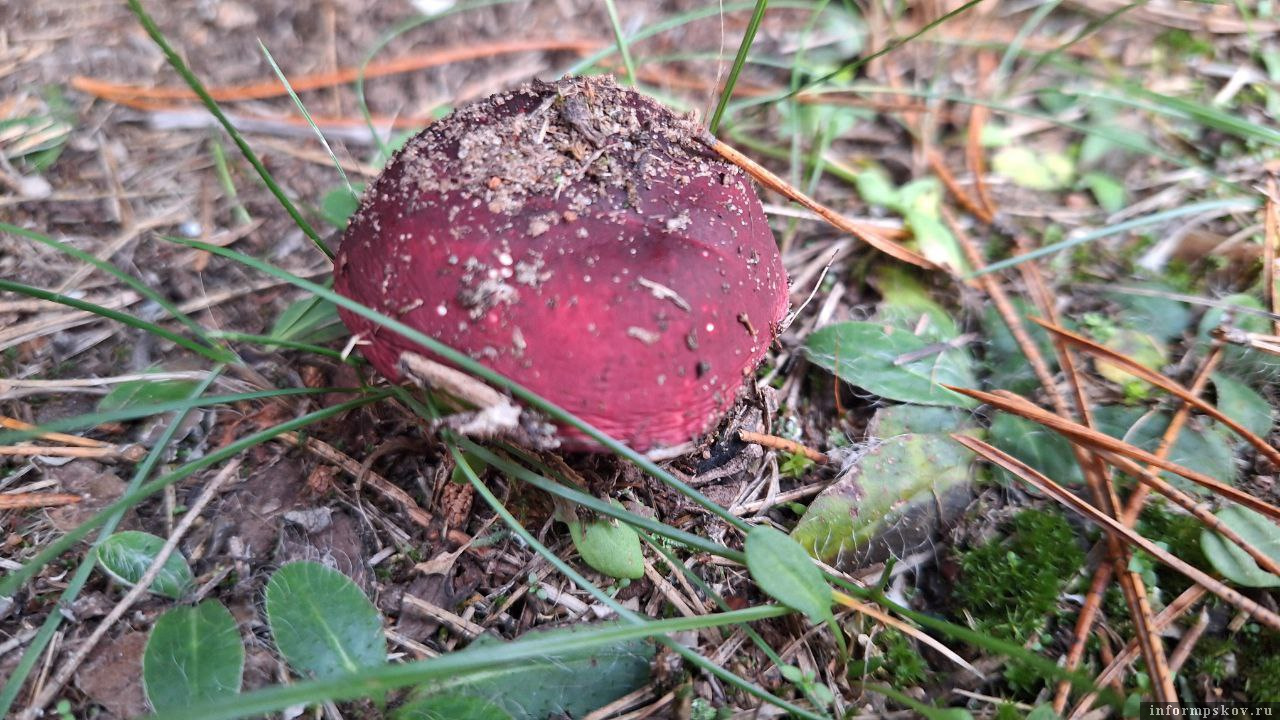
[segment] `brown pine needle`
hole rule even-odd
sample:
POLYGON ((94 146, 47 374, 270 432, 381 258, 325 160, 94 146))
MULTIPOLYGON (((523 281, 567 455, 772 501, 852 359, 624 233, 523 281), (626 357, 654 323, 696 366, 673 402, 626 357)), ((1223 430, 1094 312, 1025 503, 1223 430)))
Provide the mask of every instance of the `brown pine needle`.
POLYGON ((800 454, 814 462, 825 464, 830 462, 830 458, 822 452, 815 450, 794 441, 776 436, 740 429, 738 433, 739 437, 743 442, 756 444, 764 447, 794 454, 800 454))
POLYGON ((1071 331, 1038 318, 1030 318, 1053 334, 1095 356, 1121 366, 1127 372, 1172 394, 1230 428, 1262 453, 1275 465, 1280 465, 1280 452, 1265 441, 1178 383, 1164 375, 1148 369, 1124 355, 1071 331))
MULTIPOLYGON (((1069 671, 1077 668, 1084 655, 1086 645, 1102 602, 1104 589, 1110 581, 1114 569, 1113 565, 1102 563, 1096 568, 1089 591, 1078 615, 1072 643, 1066 658, 1065 666, 1069 671)), ((1183 401, 1172 418, 1162 437, 1155 454, 1165 459, 1176 443, 1190 413, 1190 406, 1183 401)), ((1221 343, 1215 343, 1199 368, 1189 390, 1198 397, 1202 393, 1221 357, 1221 343)), ((1140 484, 1128 498, 1124 510, 1119 519, 1126 526, 1133 527, 1149 493, 1148 485, 1140 484)), ((1062 714, 1069 699, 1071 688, 1070 682, 1059 682, 1053 705, 1055 712, 1062 714)), ((1061 338, 1055 337, 1055 346, 1064 357, 1071 357, 1061 338)))
POLYGON ((1179 475, 1219 495, 1256 511, 1274 520, 1280 520, 1280 510, 1260 499, 1206 475, 1172 462, 1098 431, 1080 425, 1043 410, 1020 396, 1007 392, 990 393, 947 385, 942 385, 948 389, 974 398, 1048 427, 1076 442, 1085 444, 1092 448, 1113 452, 1179 475))
POLYGON ((901 261, 929 270, 939 270, 939 266, 915 252, 884 237, 877 227, 851 221, 809 197, 753 160, 707 133, 699 139, 709 148, 726 160, 741 168, 766 187, 781 194, 818 215, 833 226, 850 234, 878 250, 901 261))
MULTIPOLYGON (((603 44, 593 40, 522 39, 462 45, 365 65, 363 75, 366 79, 421 70, 466 61, 513 53, 543 51, 569 51, 585 53, 599 49, 603 44)), ((103 81, 77 75, 70 81, 73 88, 104 99, 124 104, 128 101, 184 100, 190 102, 200 98, 187 86, 151 88, 103 81)), ((288 89, 276 78, 251 84, 208 87, 209 94, 218 102, 257 100, 288 95, 288 89)), ((359 67, 348 67, 336 71, 294 76, 290 77, 290 85, 298 93, 354 82, 362 75, 359 67)))
MULTIPOLYGON (((1155 617, 1155 629, 1161 631, 1197 603, 1208 592, 1202 585, 1192 585, 1155 617)), ((1136 640, 1129 642, 1126 646, 1095 679, 1094 684, 1099 687, 1118 681, 1122 672, 1138 657, 1138 646, 1136 640)), ((1082 717, 1092 706, 1097 697, 1097 693, 1090 693, 1085 696, 1073 711, 1069 717, 1073 719, 1082 717)))
POLYGON ((1173 555, 1158 545, 1104 514, 1052 480, 1008 454, 980 440, 957 433, 951 435, 952 439, 984 458, 1013 474, 1029 484, 1097 524, 1121 537, 1130 544, 1143 550, 1159 561, 1167 565, 1270 628, 1280 631, 1280 616, 1173 555))
POLYGON ((0 510, 39 508, 64 506, 81 502, 82 498, 78 495, 58 493, 14 493, 12 494, 0 494, 0 510))

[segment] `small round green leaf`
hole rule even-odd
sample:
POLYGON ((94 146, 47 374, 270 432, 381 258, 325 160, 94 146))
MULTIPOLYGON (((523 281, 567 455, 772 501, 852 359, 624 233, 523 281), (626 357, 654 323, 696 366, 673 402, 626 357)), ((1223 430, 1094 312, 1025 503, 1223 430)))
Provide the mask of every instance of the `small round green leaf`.
POLYGON ((157 620, 148 639, 143 658, 143 684, 149 701, 157 713, 182 711, 201 704, 215 702, 235 695, 240 692, 245 655, 235 617, 217 600, 208 600, 195 607, 180 607, 168 611, 157 620))
POLYGON ((572 540, 584 562, 594 569, 608 576, 621 579, 638 579, 644 575, 643 552, 638 534, 629 526, 611 518, 602 518, 584 523, 574 518, 567 522, 572 540))
MULTIPOLYGON (((1201 533, 1201 545, 1206 557, 1214 568, 1225 577, 1236 584, 1249 587, 1280 587, 1280 577, 1262 570, 1254 559, 1234 543, 1228 541, 1218 534, 1206 529, 1201 533)), ((1219 520, 1266 556, 1280 563, 1280 526, 1259 513, 1249 509, 1234 505, 1225 508, 1216 514, 1219 520)))
POLYGON ((268 622, 278 650, 296 671, 307 677, 326 678, 383 664, 387 655, 380 614, 355 583, 342 573, 314 562, 295 562, 283 566, 273 574, 267 585, 265 607, 268 622))
MULTIPOLYGON (((104 571, 113 578, 131 587, 137 584, 158 555, 165 543, 165 539, 140 531, 122 531, 109 536, 98 548, 97 558, 104 571)), ((160 572, 147 590, 151 592, 175 599, 181 599, 194 582, 193 574, 184 557, 175 550, 166 560, 160 572)))
POLYGON ((833 618, 831 610, 832 594, 821 572, 801 545, 786 534, 767 526, 757 526, 749 532, 745 545, 748 569, 752 577, 763 591, 780 602, 807 615, 815 623, 833 618))

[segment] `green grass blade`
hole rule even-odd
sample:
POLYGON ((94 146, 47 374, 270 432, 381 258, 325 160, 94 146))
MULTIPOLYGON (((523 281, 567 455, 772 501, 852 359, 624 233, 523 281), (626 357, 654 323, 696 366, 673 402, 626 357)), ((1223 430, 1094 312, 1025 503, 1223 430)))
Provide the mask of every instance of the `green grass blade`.
POLYGON ((210 113, 217 119, 235 143, 245 158, 256 170, 266 186, 300 229, 327 258, 333 259, 332 252, 284 192, 247 142, 222 111, 200 81, 172 47, 139 0, 127 0, 130 9, 139 20, 144 29, 172 66, 201 100, 210 113))
POLYGON ((360 63, 354 85, 358 108, 374 142, 384 156, 390 154, 390 149, 374 125, 365 90, 366 78, 368 66, 377 55, 394 40, 409 31, 450 15, 480 8, 510 3, 515 0, 482 0, 478 2, 462 3, 439 13, 411 18, 397 24, 384 34, 379 39, 366 53, 360 63))
POLYGON ((1255 209, 1258 205, 1258 199, 1244 197, 1221 200, 1203 201, 1132 219, 1044 246, 1033 251, 990 264, 983 269, 962 276, 966 279, 1010 268, 1025 262, 1034 260, 1107 237, 1140 228, 1158 224, 1180 217, 1214 211, 1236 210, 1241 211, 1255 209))
POLYGON ((252 219, 240 199, 232 177, 225 151, 216 137, 211 137, 210 148, 214 163, 215 171, 227 197, 232 203, 232 210, 237 222, 242 225, 250 224, 252 219))
POLYGON ((168 330, 158 325, 119 311, 57 293, 6 280, 0 280, 0 291, 9 291, 56 303, 95 314, 108 319, 114 320, 165 339, 194 352, 214 362, 226 362, 232 359, 228 357, 225 350, 211 348, 168 330))
POLYGON ((287 388, 202 397, 192 402, 178 401, 135 406, 116 410, 96 412, 48 422, 28 430, 0 430, 0 445, 10 445, 34 439, 45 433, 58 432, 72 432, 95 427, 110 422, 124 422, 174 412, 180 412, 188 408, 210 407, 216 405, 228 405, 262 399, 271 399, 283 397, 337 393, 351 394, 362 392, 361 388, 334 387, 330 388, 287 388))
POLYGON ((617 46, 622 57, 626 74, 626 83, 633 85, 637 82, 635 67, 625 35, 621 24, 616 5, 615 0, 605 0, 605 3, 617 46))
MULTIPOLYGON (((146 298, 154 302, 189 329, 198 338, 203 341, 215 351, 219 350, 206 329, 162 295, 144 283, 108 262, 104 261, 69 244, 44 234, 0 221, 0 231, 32 240, 91 265, 115 277, 146 298)), ((231 357, 220 357, 220 361, 230 361, 231 357)))
POLYGON ((349 192, 354 197, 360 196, 349 180, 342 166, 322 132, 297 94, 286 76, 263 41, 259 38, 259 46, 277 77, 284 86, 287 92, 330 157, 338 173, 349 192))
POLYGON ((203 457, 187 463, 123 496, 45 547, 20 568, 0 579, 0 596, 11 596, 45 566, 84 538, 93 530, 104 525, 113 514, 129 508, 156 493, 198 471, 221 462, 249 448, 268 441, 286 432, 297 430, 326 419, 385 398, 390 392, 378 392, 304 415, 238 440, 203 457))
MULTIPOLYGON (((638 627, 643 627, 652 624, 638 614, 628 610, 611 597, 602 591, 546 547, 515 518, 480 480, 461 451, 450 443, 450 450, 458 466, 476 491, 518 536, 563 574, 598 601, 609 607, 626 622, 638 627)), ((794 716, 819 720, 823 720, 823 716, 815 714, 779 698, 713 663, 706 658, 676 642, 657 635, 659 641, 702 670, 710 673, 742 691, 790 712, 794 716)))
POLYGON ((740 74, 767 8, 768 0, 757 0, 747 27, 739 47, 729 74, 709 124, 709 130, 713 135, 717 133, 726 108, 730 100, 740 74))
POLYGON ((788 614, 791 610, 778 606, 769 605, 693 618, 678 618, 648 622, 643 625, 623 625, 602 627, 591 633, 553 631, 504 644, 475 647, 426 660, 400 664, 390 664, 366 671, 314 681, 303 681, 243 694, 231 699, 174 713, 152 716, 156 720, 227 720, 270 713, 295 705, 354 699, 388 691, 397 688, 443 680, 453 680, 472 674, 552 656, 588 650, 626 641, 700 629, 764 620, 788 614))
POLYGON ((600 514, 614 518, 699 551, 710 553, 741 563, 745 562, 745 555, 702 537, 632 513, 600 499, 549 479, 502 457, 491 450, 467 438, 460 438, 456 441, 468 453, 503 472, 506 476, 516 478, 548 493, 588 508, 600 514))

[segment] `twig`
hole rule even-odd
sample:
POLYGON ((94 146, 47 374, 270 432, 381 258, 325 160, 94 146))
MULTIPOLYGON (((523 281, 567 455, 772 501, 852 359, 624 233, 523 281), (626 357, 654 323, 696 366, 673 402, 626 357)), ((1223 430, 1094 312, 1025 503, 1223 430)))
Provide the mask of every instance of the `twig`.
POLYGON ((800 454, 815 462, 824 464, 830 462, 830 458, 825 454, 807 447, 797 442, 776 436, 740 429, 738 433, 740 438, 743 442, 756 444, 764 447, 794 454, 800 454))
POLYGON ((78 495, 61 493, 15 493, 13 494, 0 494, 0 510, 57 507, 74 504, 81 502, 82 498, 78 495))

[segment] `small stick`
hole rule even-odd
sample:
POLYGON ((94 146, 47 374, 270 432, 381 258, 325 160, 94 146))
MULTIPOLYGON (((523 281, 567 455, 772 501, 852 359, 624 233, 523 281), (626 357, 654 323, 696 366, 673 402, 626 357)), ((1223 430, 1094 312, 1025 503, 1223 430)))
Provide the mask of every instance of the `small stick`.
POLYGON ((0 446, 0 456, 13 456, 20 457, 39 456, 113 460, 123 459, 135 463, 145 457, 147 451, 136 445, 117 447, 55 447, 31 445, 15 445, 13 446, 0 446))
MULTIPOLYGON (((84 447, 93 447, 97 448, 110 447, 110 443, 104 441, 56 432, 40 433, 39 439, 54 442, 59 442, 69 445, 84 447)), ((38 430, 37 426, 6 416, 0 416, 0 427, 12 430, 25 431, 38 430)))
POLYGON ((744 442, 755 444, 768 448, 795 454, 801 454, 812 461, 825 464, 830 462, 830 458, 825 454, 807 447, 797 442, 776 436, 740 429, 738 432, 740 440, 744 442))
POLYGON ((81 497, 73 494, 55 493, 17 493, 15 494, 0 494, 0 510, 57 507, 78 503, 82 501, 81 497))

